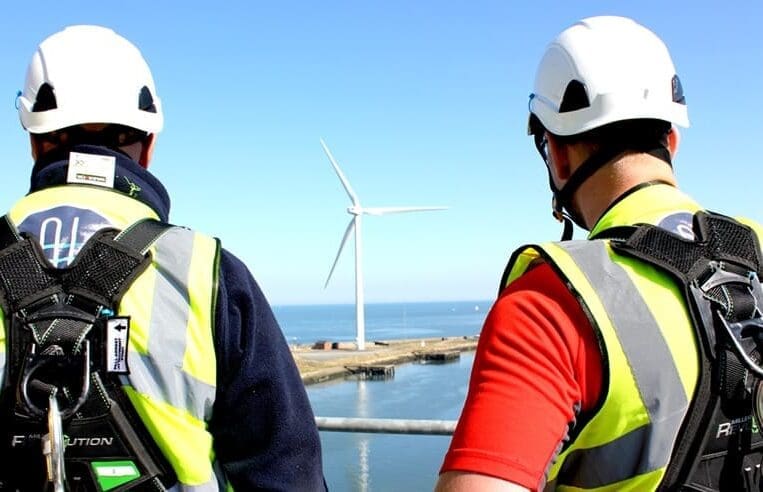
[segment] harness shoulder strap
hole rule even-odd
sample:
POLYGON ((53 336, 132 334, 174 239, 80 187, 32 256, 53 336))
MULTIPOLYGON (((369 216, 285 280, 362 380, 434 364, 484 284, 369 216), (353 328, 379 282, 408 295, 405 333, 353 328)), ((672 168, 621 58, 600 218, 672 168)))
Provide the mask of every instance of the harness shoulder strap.
POLYGON ((763 337, 763 315, 759 308, 763 303, 763 290, 760 285, 762 258, 757 237, 750 228, 728 217, 709 212, 698 212, 694 218, 695 240, 689 240, 653 225, 642 225, 603 232, 599 237, 610 237, 612 249, 619 253, 637 258, 669 273, 682 287, 700 349, 700 372, 695 394, 681 429, 662 486, 662 490, 724 490, 727 486, 737 490, 758 490, 760 473, 747 465, 760 460, 762 442, 759 435, 752 436, 752 414, 751 395, 755 386, 763 377, 759 344, 763 337), (718 440, 720 433, 710 436, 725 425, 737 425, 735 432, 728 431, 728 439, 718 440))
POLYGON ((133 224, 122 232, 111 229, 104 229, 96 233, 85 245, 64 275, 63 282, 66 290, 83 298, 104 306, 116 306, 121 298, 132 283, 149 265, 150 257, 147 253, 151 245, 163 234, 174 226, 151 219, 146 219, 133 224))
POLYGON ((145 253, 153 243, 173 226, 167 223, 152 219, 144 219, 134 223, 118 235, 115 240, 125 246, 141 253, 145 253))
MULTIPOLYGON (((122 232, 108 228, 99 230, 87 241, 69 267, 60 269, 53 266, 45 258, 38 240, 26 234, 19 234, 8 216, 0 217, 0 302, 6 315, 8 355, 1 407, 4 413, 0 423, 0 433, 19 461, 33 463, 40 469, 40 446, 18 450, 9 436, 24 436, 30 442, 40 435, 41 418, 49 395, 62 400, 60 415, 70 436, 79 436, 99 432, 109 441, 123 443, 108 449, 107 456, 125 456, 137 465, 142 475, 129 488, 148 486, 152 490, 160 490, 176 481, 174 472, 155 444, 121 389, 121 383, 105 367, 107 313, 114 313, 124 293, 151 262, 150 246, 173 225, 149 219, 138 221, 122 232)), ((78 450, 67 453, 66 470, 77 480, 92 476, 78 450)), ((7 479, 19 484, 15 469, 24 467, 9 466, 0 471, 0 489, 7 479)), ((104 459, 96 454, 87 460, 104 459)))

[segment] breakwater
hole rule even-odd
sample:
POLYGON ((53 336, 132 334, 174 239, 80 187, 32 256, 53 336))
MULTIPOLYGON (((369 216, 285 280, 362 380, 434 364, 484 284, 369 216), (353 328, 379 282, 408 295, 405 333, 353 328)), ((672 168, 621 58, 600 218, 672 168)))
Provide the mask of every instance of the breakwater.
POLYGON ((450 354, 476 350, 478 336, 465 336, 463 337, 448 337, 375 341, 366 343, 366 350, 358 351, 352 343, 340 343, 337 348, 331 348, 332 344, 292 345, 292 352, 303 381, 307 385, 348 376, 359 366, 373 366, 396 365, 421 359, 438 358, 433 354, 450 354))

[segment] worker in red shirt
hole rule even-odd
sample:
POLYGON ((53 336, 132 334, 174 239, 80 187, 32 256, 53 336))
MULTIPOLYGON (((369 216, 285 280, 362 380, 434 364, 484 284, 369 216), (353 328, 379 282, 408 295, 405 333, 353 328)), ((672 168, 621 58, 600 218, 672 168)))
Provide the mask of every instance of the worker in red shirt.
POLYGON ((762 450, 753 402, 761 402, 758 336, 763 330, 761 312, 759 225, 710 213, 678 189, 671 165, 679 143, 678 126, 689 127, 684 91, 667 48, 654 33, 630 19, 610 16, 584 19, 563 31, 548 47, 539 65, 530 104, 529 131, 548 170, 556 218, 565 222, 563 241, 522 247, 513 254, 501 283, 501 292, 482 329, 464 408, 440 472, 436 491, 613 490, 672 490, 692 483, 690 490, 759 490, 762 450), (572 221, 591 232, 587 241, 570 241, 572 221))

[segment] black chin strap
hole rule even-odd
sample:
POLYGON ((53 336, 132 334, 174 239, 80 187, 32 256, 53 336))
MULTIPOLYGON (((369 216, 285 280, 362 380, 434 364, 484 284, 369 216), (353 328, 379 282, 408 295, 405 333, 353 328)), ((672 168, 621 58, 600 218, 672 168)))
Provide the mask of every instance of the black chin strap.
POLYGON ((627 151, 632 151, 650 154, 672 166, 670 153, 667 148, 661 145, 635 143, 626 145, 612 145, 606 146, 590 156, 580 166, 570 177, 563 188, 557 190, 549 173, 550 186, 554 196, 552 203, 554 217, 561 222, 564 222, 564 230, 561 240, 566 241, 572 239, 573 229, 572 222, 585 229, 586 225, 584 221, 572 206, 572 197, 579 187, 598 170, 619 155, 627 151))
POLYGON ((567 241, 573 238, 573 221, 579 225, 581 224, 568 213, 567 213, 559 203, 556 192, 552 184, 552 190, 554 191, 554 195, 552 199, 552 213, 555 219, 564 224, 563 235, 562 233, 561 241, 567 241))

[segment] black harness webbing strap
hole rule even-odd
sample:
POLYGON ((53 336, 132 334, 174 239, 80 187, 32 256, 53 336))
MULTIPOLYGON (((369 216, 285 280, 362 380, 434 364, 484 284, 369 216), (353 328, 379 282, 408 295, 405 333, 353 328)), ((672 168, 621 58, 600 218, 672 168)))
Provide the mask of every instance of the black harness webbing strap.
POLYGON ((64 276, 63 282, 66 290, 100 305, 109 306, 117 304, 134 279, 143 272, 150 262, 146 254, 149 248, 161 235, 173 226, 150 219, 137 222, 117 235, 113 229, 102 234, 96 233, 81 250, 70 267, 70 272, 64 276))
MULTIPOLYGON (((717 334, 722 332, 716 324, 741 323, 761 317, 754 287, 750 287, 749 274, 760 276, 763 263, 757 237, 751 229, 730 218, 709 212, 698 212, 694 217, 695 240, 689 240, 653 225, 619 228, 604 232, 597 237, 612 239, 611 246, 616 252, 638 258, 667 272, 682 286, 701 354, 697 387, 682 427, 660 490, 672 490, 690 483, 705 452, 713 422, 721 413, 727 417, 751 414, 750 396, 743 391, 748 373, 739 361, 750 354, 740 352, 741 345, 717 334)), ((720 472, 720 483, 736 487, 742 477, 742 456, 749 451, 749 430, 740 431, 729 442, 723 468, 720 472)), ((749 350, 750 341, 745 339, 745 350, 749 350)))
POLYGON ((12 224, 9 217, 5 214, 0 221, 0 250, 4 249, 9 246, 21 240, 15 228, 12 224))
POLYGON ((116 236, 115 240, 121 244, 136 251, 145 253, 150 246, 155 241, 171 227, 170 225, 153 219, 146 219, 135 223, 116 236))

